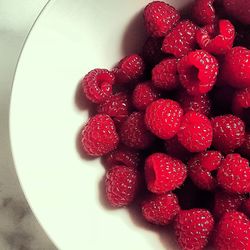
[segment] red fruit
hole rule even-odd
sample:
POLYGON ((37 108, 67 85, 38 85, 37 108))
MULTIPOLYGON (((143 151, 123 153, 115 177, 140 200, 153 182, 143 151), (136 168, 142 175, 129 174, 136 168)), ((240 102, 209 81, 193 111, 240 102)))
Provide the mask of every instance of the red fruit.
POLYGON ((193 50, 194 50, 196 43, 196 36, 197 26, 190 21, 189 20, 185 20, 178 23, 165 37, 162 46, 162 51, 167 54, 170 54, 178 58, 180 58, 187 54, 189 52, 193 50))
POLYGON ((250 198, 246 199, 243 203, 242 209, 245 214, 249 217, 250 217, 250 198))
POLYGON ((158 99, 160 95, 158 91, 154 89, 150 82, 143 82, 145 83, 141 83, 136 86, 133 92, 132 98, 134 107, 137 109, 142 111, 146 109, 149 104, 158 99))
POLYGON ((230 154, 226 156, 226 157, 222 162, 218 171, 217 176, 218 183, 227 191, 233 193, 244 194, 250 192, 250 170, 249 163, 247 159, 243 158, 238 154, 230 154))
POLYGON ((244 141, 245 131, 245 126, 243 121, 239 118, 235 116, 231 115, 225 115, 221 116, 218 116, 212 119, 211 121, 213 129, 213 146, 220 151, 224 152, 225 153, 229 153, 233 152, 233 150, 241 146, 244 141))
POLYGON ((235 250, 249 250, 250 248, 250 223, 248 219, 243 213, 237 212, 228 212, 223 215, 223 216, 218 224, 216 229, 215 240, 215 246, 217 250, 235 250))
POLYGON ((205 51, 201 50, 197 50, 192 52, 191 52, 180 60, 178 64, 178 70, 180 77, 180 81, 183 86, 187 91, 190 95, 199 95, 204 94, 210 91, 213 87, 215 83, 218 72, 218 63, 215 57, 214 57, 205 51))
POLYGON ((208 210, 202 209, 192 209, 188 210, 184 210, 180 211, 175 220, 174 228, 178 243, 181 249, 186 250, 190 249, 195 250, 200 250, 204 248, 207 244, 214 225, 214 220, 212 216, 208 210))
POLYGON ((242 145, 241 146, 238 151, 240 152, 240 154, 248 158, 250 158, 250 132, 246 132, 244 141, 242 145))
POLYGON ((145 117, 145 122, 148 128, 151 132, 157 136, 162 139, 169 139, 175 136, 175 135, 178 131, 180 127, 181 118, 183 114, 183 112, 179 104, 176 102, 172 100, 168 99, 160 99, 156 101, 155 101, 148 106, 146 110, 145 117))
POLYGON ((193 152, 201 152, 205 150, 211 146, 213 133, 212 135, 212 128, 210 120, 205 116, 199 113, 191 112, 187 112, 183 117, 181 123, 180 129, 177 135, 179 141, 188 151, 193 152))
POLYGON ((149 196, 146 200, 143 201, 142 206, 142 213, 145 219, 149 222, 158 225, 166 225, 170 223, 178 213, 180 209, 176 195, 172 193, 167 193, 165 194, 157 195, 153 194, 149 196))
POLYGON ((153 68, 152 73, 152 80, 155 87, 165 90, 171 90, 176 88, 179 86, 179 82, 177 68, 177 59, 171 58, 169 58, 162 61, 153 68))
POLYGON ((162 153, 154 153, 147 158, 145 164, 145 176, 148 190, 154 193, 158 193, 159 194, 168 192, 173 190, 181 186, 185 179, 187 174, 185 165, 181 161, 162 153))
POLYGON ((88 155, 93 156, 101 156, 106 154, 113 150, 117 147, 119 140, 118 134, 117 134, 113 120, 107 115, 98 114, 89 119, 89 120, 83 129, 81 135, 81 140, 82 146, 84 150, 88 155))
POLYGON ((154 139, 152 135, 147 129, 144 122, 144 114, 139 112, 133 112, 121 126, 120 134, 120 138, 123 143, 129 147, 137 149, 143 149, 147 148, 152 144, 153 140, 154 139))
POLYGON ((115 166, 108 170, 106 174, 105 181, 106 196, 108 201, 111 206, 116 207, 121 207, 129 205, 135 198, 138 190, 139 184, 139 175, 136 169, 120 165, 121 166, 115 166))
POLYGON ((173 7, 161 1, 155 1, 150 3, 145 7, 144 12, 144 19, 146 28, 150 36, 157 37, 164 37, 180 19, 180 15, 178 11, 173 7))
POLYGON ((105 69, 95 69, 91 71, 83 78, 82 83, 83 92, 90 101, 96 103, 100 103, 104 101, 112 95, 112 86, 115 82, 115 78, 113 74, 109 71, 105 69))
POLYGON ((216 25, 210 25, 205 27, 198 30, 196 34, 196 38, 198 43, 202 50, 203 49, 212 54, 218 55, 225 54, 232 49, 235 37, 235 30, 233 24, 228 20, 220 20, 217 28, 216 25))

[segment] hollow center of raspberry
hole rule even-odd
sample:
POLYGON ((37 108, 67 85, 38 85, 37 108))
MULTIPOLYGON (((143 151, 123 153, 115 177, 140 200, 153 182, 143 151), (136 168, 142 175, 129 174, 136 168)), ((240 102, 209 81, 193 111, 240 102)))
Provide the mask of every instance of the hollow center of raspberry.
POLYGON ((98 87, 106 93, 110 92, 111 90, 112 80, 108 74, 103 74, 99 75, 99 76, 97 80, 98 87))
POLYGON ((188 68, 187 72, 187 76, 190 83, 194 85, 199 83, 199 77, 198 79, 199 69, 194 66, 192 66, 188 68))
POLYGON ((154 183, 156 179, 156 174, 154 168, 153 167, 148 169, 147 178, 149 183, 154 183))

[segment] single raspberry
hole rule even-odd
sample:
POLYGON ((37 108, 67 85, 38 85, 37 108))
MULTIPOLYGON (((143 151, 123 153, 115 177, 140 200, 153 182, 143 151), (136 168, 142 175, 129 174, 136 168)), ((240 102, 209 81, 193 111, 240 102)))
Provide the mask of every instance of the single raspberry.
POLYGON ((240 148, 238 150, 241 155, 247 157, 249 160, 250 156, 250 132, 246 132, 244 141, 240 148))
POLYGON ((109 71, 105 69, 95 69, 91 71, 83 78, 82 83, 83 92, 90 101, 96 103, 100 103, 104 101, 109 97, 112 95, 112 85, 114 84, 115 80, 115 76, 109 71))
POLYGON ((250 87, 250 50, 247 49, 243 47, 235 47, 226 54, 222 68, 221 73, 225 81, 232 86, 236 88, 243 88, 250 87))
POLYGON ((132 148, 139 149, 143 149, 147 148, 152 144, 153 140, 153 136, 147 129, 144 122, 144 114, 139 112, 133 112, 121 126, 120 133, 120 138, 123 143, 128 146, 132 148))
POLYGON ((107 171, 105 179, 105 183, 106 195, 107 199, 111 206, 116 207, 121 207, 129 205, 135 198, 138 191, 139 183, 139 175, 136 169, 127 167, 122 165, 118 165, 113 167, 107 171))
POLYGON ((245 200, 242 205, 242 209, 245 214, 249 217, 250 217, 250 198, 249 198, 245 200))
POLYGON ((207 151, 199 154, 189 160, 188 165, 188 169, 190 178, 191 178, 195 185, 196 185, 201 189, 210 190, 214 190, 217 184, 216 178, 214 178, 213 173, 213 171, 217 170, 221 162, 222 158, 222 156, 220 152, 216 151, 207 151))
POLYGON ((233 24, 228 20, 219 20, 218 25, 213 24, 205 27, 198 30, 196 34, 196 38, 198 43, 202 50, 203 49, 212 54, 218 55, 225 54, 232 49, 235 37, 235 30, 233 24))
POLYGON ((162 139, 169 139, 173 137, 178 131, 180 127, 181 118, 183 114, 183 112, 180 106, 177 102, 174 101, 169 99, 160 99, 156 101, 155 101, 148 106, 146 110, 145 117, 145 122, 148 128, 151 132, 157 136, 162 139))
POLYGON ((143 76, 145 69, 145 65, 143 60, 139 55, 135 54, 132 55, 128 56, 127 56, 120 61, 117 66, 113 69, 113 73, 115 74, 117 84, 118 83, 123 83, 121 84, 128 83, 137 81, 143 76))
POLYGON ((183 117, 181 123, 180 129, 177 134, 179 142, 189 151, 192 152, 201 152, 205 150, 211 146, 213 134, 212 133, 212 128, 210 120, 205 116, 199 113, 191 112, 187 112, 183 117))
POLYGON ((250 171, 249 162, 247 159, 243 158, 238 154, 230 154, 226 156, 226 157, 222 162, 219 169, 217 174, 217 178, 219 185, 221 185, 226 191, 234 193, 243 194, 249 192, 250 192, 250 171))
POLYGON ((178 23, 165 37, 162 46, 162 50, 164 53, 173 55, 178 58, 180 58, 187 54, 189 52, 193 50, 194 50, 196 43, 196 36, 197 26, 190 21, 189 20, 185 20, 178 23))
POLYGON ((84 150, 88 155, 93 156, 101 156, 106 154, 113 150, 117 147, 119 140, 118 134, 117 134, 113 120, 107 115, 98 114, 91 118, 89 120, 85 126, 84 127, 81 134, 81 140, 82 146, 84 150))
POLYGON ((154 193, 158 193, 159 194, 171 191, 177 188, 182 185, 185 179, 187 174, 186 167, 181 161, 162 153, 154 153, 147 158, 145 164, 145 176, 148 190, 154 193))
POLYGON ((185 249, 200 250, 204 248, 207 245, 209 238, 214 226, 214 220, 212 216, 208 210, 202 209, 191 209, 189 210, 184 210, 180 211, 175 220, 174 228, 177 241, 181 249, 185 249))
POLYGON ((177 68, 177 59, 171 58, 169 58, 162 61, 153 68, 152 73, 152 81, 155 87, 165 90, 172 90, 178 87, 179 86, 179 82, 177 68))
POLYGON ((229 153, 233 152, 233 150, 241 146, 244 141, 245 131, 245 126, 243 121, 239 118, 235 116, 231 115, 225 115, 221 116, 218 116, 212 119, 211 121, 213 129, 213 146, 220 151, 224 152, 225 153, 229 153))
POLYGON ((228 212, 224 214, 218 224, 216 229, 215 240, 215 246, 217 250, 227 250, 231 249, 246 250, 250 249, 250 223, 248 219, 243 213, 233 211, 235 212, 228 212))
POLYGON ((132 98, 133 104, 135 108, 142 111, 146 109, 148 105, 159 98, 160 94, 156 89, 154 89, 151 83, 152 82, 143 82, 145 83, 141 83, 136 86, 133 92, 132 98))
POLYGON ((178 11, 173 7, 161 1, 155 1, 150 3, 145 7, 144 11, 144 15, 145 25, 148 32, 150 36, 157 37, 164 37, 180 19, 180 15, 178 11))
POLYGON ((178 213, 180 209, 176 195, 172 193, 168 193, 159 195, 151 194, 147 199, 142 202, 142 213, 144 217, 148 222, 159 225, 166 225, 170 223, 178 213))
POLYGON ((213 87, 215 83, 218 72, 218 63, 215 57, 214 57, 205 51, 201 50, 198 50, 191 52, 180 60, 178 64, 178 70, 180 77, 180 82, 190 95, 199 95, 204 94, 210 91, 213 87))

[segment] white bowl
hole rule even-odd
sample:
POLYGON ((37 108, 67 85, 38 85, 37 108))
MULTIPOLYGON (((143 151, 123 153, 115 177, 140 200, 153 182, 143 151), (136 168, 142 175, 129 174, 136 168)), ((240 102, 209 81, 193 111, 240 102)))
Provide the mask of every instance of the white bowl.
MULTIPOLYGON (((104 171, 99 159, 89 160, 81 157, 77 149, 77 136, 82 126, 88 117, 88 107, 77 93, 77 85, 82 76, 95 67, 111 68, 122 56, 138 51, 144 39, 141 11, 149 1, 143 0, 128 0, 124 1, 110 0, 105 1, 97 0, 51 0, 42 13, 32 30, 26 43, 17 68, 12 95, 10 114, 10 127, 13 155, 18 175, 25 194, 30 205, 41 224, 60 250, 76 250, 81 249, 98 250, 102 249, 117 250, 132 250, 136 249, 150 250, 177 249, 172 236, 165 229, 158 232, 151 226, 144 222, 132 212, 126 209, 110 210, 104 204, 102 198, 102 179, 104 171)), ((179 8, 187 4, 189 0, 166 1, 179 8)))

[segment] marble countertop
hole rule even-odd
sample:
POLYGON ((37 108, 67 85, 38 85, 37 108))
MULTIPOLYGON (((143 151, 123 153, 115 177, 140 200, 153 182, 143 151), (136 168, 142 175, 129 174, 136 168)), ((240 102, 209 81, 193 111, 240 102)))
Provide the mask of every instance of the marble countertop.
POLYGON ((0 60, 0 222, 0 250, 54 250, 56 248, 47 236, 35 218, 26 201, 18 180, 12 158, 10 149, 8 115, 10 97, 12 84, 15 70, 19 55, 25 40, 31 27, 39 13, 48 0, 2 0, 0 3, 0 49, 1 53, 0 60))

